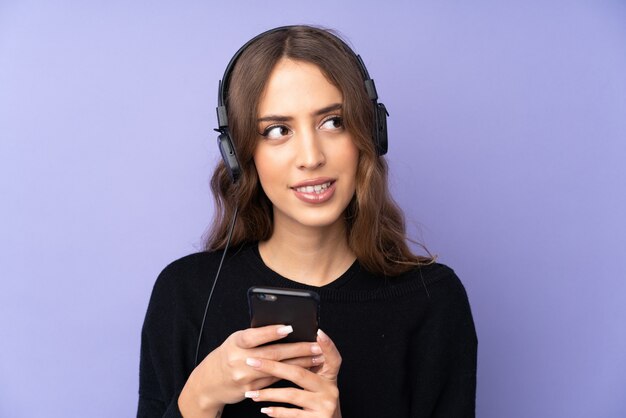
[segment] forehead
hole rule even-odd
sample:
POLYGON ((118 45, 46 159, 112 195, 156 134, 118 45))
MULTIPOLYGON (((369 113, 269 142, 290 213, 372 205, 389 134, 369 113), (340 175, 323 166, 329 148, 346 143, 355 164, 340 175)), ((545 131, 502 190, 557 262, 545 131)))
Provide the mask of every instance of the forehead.
POLYGON ((299 113, 309 113, 332 104, 342 103, 343 98, 340 90, 330 82, 320 68, 316 65, 308 62, 282 58, 274 67, 267 81, 259 102, 258 112, 261 117, 268 114, 285 115, 293 115, 299 113))

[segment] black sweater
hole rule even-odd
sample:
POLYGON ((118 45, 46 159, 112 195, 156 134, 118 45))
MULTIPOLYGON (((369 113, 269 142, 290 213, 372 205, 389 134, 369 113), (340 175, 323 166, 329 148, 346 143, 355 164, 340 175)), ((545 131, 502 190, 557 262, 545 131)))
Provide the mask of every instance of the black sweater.
MULTIPOLYGON (((475 406, 477 340, 470 308, 464 287, 451 269, 441 264, 425 266, 396 277, 380 277, 367 272, 356 262, 339 278, 325 287, 311 287, 286 279, 268 268, 261 259, 256 244, 229 250, 209 308, 200 349, 200 360, 217 347, 234 331, 250 327, 246 292, 251 285, 311 289, 320 293, 320 326, 334 341, 343 359, 338 381, 343 418, 388 417, 474 417, 475 406)), ((195 349, 205 304, 221 256, 218 252, 193 254, 176 261, 165 268, 156 281, 150 301, 142 331, 138 417, 180 417, 176 400, 193 368, 195 349)), ((259 412, 262 405, 247 399, 237 404, 225 406, 223 417, 266 417, 259 412)))

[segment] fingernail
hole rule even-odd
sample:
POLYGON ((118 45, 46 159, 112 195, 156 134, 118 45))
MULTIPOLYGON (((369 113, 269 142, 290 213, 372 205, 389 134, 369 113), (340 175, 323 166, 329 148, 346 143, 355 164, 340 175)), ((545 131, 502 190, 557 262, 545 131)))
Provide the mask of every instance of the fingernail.
POLYGON ((269 414, 268 415, 272 413, 272 409, 267 407, 265 408, 261 408, 260 412, 265 414, 269 414))
POLYGON ((252 367, 260 367, 261 365, 261 364, 260 360, 252 358, 246 358, 246 364, 252 367))
POLYGON ((246 391, 244 395, 247 398, 257 398, 259 395, 259 391, 246 391))
POLYGON ((320 329, 318 329, 317 334, 320 340, 321 341, 325 342, 329 341, 329 337, 320 329))
POLYGON ((312 344, 311 347, 311 352, 314 354, 321 354, 322 352, 322 351, 321 347, 317 344, 312 344))
POLYGON ((312 363, 317 365, 322 363, 326 360, 325 359, 323 355, 319 355, 321 356, 312 357, 312 363))
POLYGON ((288 325, 289 326, 284 326, 280 327, 277 329, 277 333, 284 336, 289 334, 293 332, 293 330, 292 326, 288 325))

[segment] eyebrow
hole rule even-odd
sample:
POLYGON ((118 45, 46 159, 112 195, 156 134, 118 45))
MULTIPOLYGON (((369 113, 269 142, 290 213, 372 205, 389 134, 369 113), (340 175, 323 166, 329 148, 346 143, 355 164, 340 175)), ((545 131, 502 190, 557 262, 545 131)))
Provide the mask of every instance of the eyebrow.
MULTIPOLYGON (((273 115, 268 115, 261 118, 258 118, 257 121, 258 122, 272 121, 283 122, 289 121, 293 119, 291 116, 273 115)), ((342 109, 342 103, 336 103, 317 110, 313 112, 313 116, 319 116, 329 112, 338 110, 342 109)))

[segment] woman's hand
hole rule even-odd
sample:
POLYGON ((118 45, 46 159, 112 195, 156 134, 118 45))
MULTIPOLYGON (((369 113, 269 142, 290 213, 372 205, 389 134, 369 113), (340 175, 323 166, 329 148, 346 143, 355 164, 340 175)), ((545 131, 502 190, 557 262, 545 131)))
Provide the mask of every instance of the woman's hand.
POLYGON ((301 407, 302 409, 275 407, 262 408, 261 411, 271 417, 283 418, 282 417, 340 418, 339 393, 337 386, 337 377, 341 363, 341 357, 336 347, 327 335, 320 330, 318 334, 317 342, 321 348, 324 359, 324 364, 312 371, 300 366, 277 361, 257 358, 247 358, 247 364, 253 369, 275 378, 288 380, 303 388, 270 388, 246 392, 245 396, 257 401, 282 402, 301 407))
POLYGON ((244 399, 244 393, 261 389, 279 380, 280 376, 275 376, 262 370, 250 367, 245 361, 250 358, 260 359, 303 370, 321 365, 323 361, 322 350, 318 343, 303 342, 297 343, 261 345, 279 340, 293 331, 292 326, 273 325, 264 327, 247 329, 231 334, 222 345, 213 351, 194 369, 186 383, 178 400, 179 409, 185 418, 204 417, 214 418, 221 411, 225 404, 235 403, 244 399))

